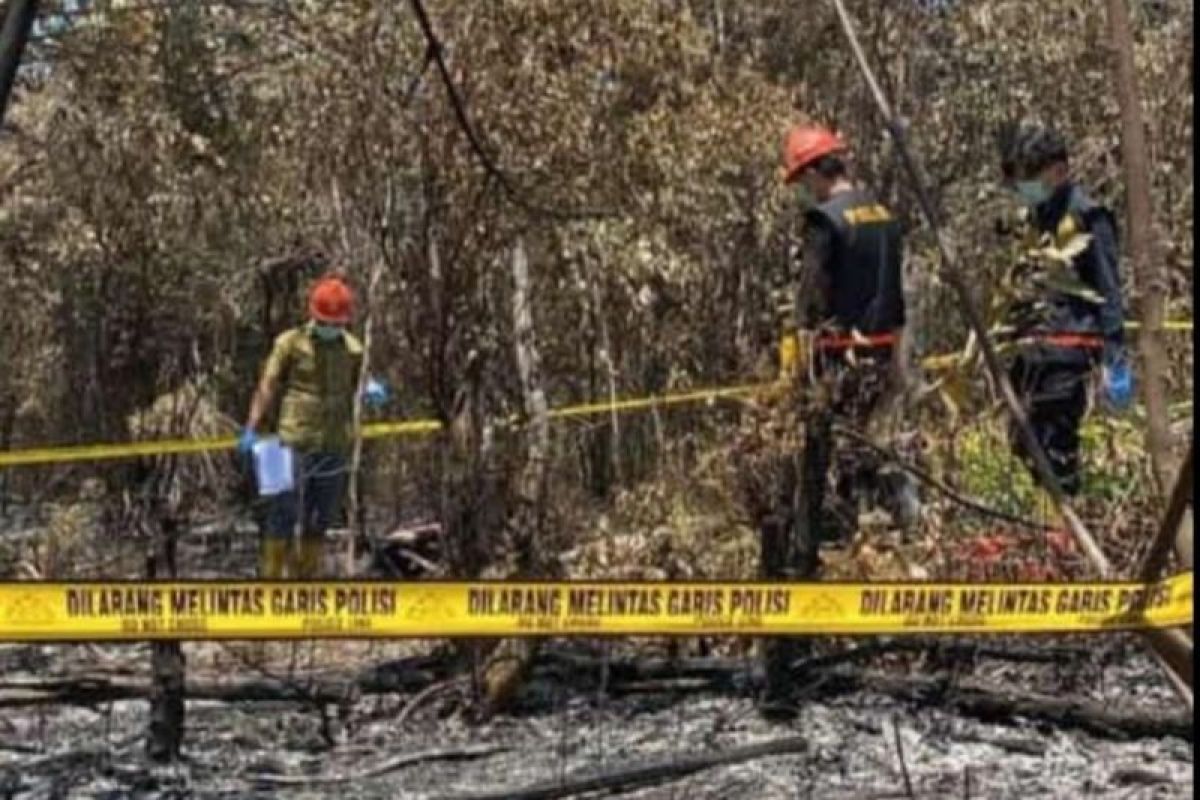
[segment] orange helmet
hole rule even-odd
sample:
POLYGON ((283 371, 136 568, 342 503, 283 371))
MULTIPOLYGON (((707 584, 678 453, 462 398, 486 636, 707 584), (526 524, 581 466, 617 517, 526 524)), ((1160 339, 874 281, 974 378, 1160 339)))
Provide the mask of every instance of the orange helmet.
POLYGON ((781 170, 784 183, 792 183, 805 168, 825 156, 846 151, 846 145, 838 135, 824 127, 809 125, 796 125, 787 133, 783 149, 783 166, 781 170))
POLYGON ((309 315, 316 321, 331 324, 348 324, 351 320, 353 308, 353 293, 347 284, 338 276, 328 275, 318 280, 312 287, 309 293, 308 304, 309 315))

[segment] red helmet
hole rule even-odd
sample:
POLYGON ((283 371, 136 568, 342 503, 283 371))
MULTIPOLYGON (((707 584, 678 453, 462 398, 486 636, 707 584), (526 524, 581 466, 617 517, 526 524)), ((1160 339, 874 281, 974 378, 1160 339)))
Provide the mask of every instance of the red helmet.
POLYGON ((325 276, 317 281, 310 290, 308 301, 309 315, 316 321, 329 324, 348 324, 351 320, 353 308, 353 293, 344 281, 336 276, 325 276))
POLYGON ((824 127, 809 125, 797 125, 789 131, 784 142, 782 176, 784 183, 792 183, 805 168, 825 156, 843 152, 847 149, 842 139, 835 133, 824 127))

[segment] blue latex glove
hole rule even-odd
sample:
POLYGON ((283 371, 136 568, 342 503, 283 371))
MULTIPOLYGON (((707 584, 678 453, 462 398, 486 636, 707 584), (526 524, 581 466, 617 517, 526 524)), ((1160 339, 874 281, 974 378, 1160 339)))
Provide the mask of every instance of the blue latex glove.
POLYGON ((253 429, 249 428, 243 428, 238 438, 237 445, 237 452, 243 456, 250 456, 258 439, 257 435, 253 429))
POLYGON ((1113 410, 1122 411, 1130 406, 1134 397, 1134 380, 1132 372, 1125 358, 1121 354, 1108 359, 1103 367, 1102 384, 1105 401, 1113 410))
POLYGON ((363 389, 362 396, 363 403, 368 407, 374 409, 380 408, 387 403, 390 397, 390 392, 386 384, 375 378, 370 378, 367 382, 363 389))

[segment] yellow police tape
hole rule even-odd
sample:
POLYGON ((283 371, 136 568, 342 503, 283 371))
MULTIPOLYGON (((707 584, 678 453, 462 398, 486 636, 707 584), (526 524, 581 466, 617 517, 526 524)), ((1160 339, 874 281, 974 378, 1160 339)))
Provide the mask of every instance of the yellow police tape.
POLYGON ((0 641, 58 641, 269 638, 274 639, 624 635, 889 635, 945 633, 989 634, 1094 632, 1179 626, 1193 622, 1193 573, 1185 572, 1155 583, 1035 583, 1031 584, 660 582, 348 582, 0 583, 0 641))
MULTIPOLYGON (((231 449, 236 446, 235 436, 195 439, 151 440, 140 442, 35 448, 0 453, 0 468, 129 458, 202 453, 231 449)), ((768 384, 755 384, 738 386, 710 388, 657 396, 616 400, 575 405, 550 410, 548 416, 558 420, 703 402, 708 402, 748 395, 768 384)), ((441 421, 432 419, 411 420, 371 423, 363 426, 363 439, 424 435, 442 429, 441 421)))
MULTIPOLYGON (((127 443, 41 447, 0 453, 0 468, 173 455, 195 454, 233 449, 237 440, 232 436, 197 439, 166 439, 127 443)), ((551 410, 548 417, 558 420, 642 410, 745 397, 776 384, 770 382, 726 387, 715 387, 647 397, 609 400, 569 406, 551 410)), ((363 426, 362 437, 368 439, 425 435, 441 429, 443 424, 433 418, 372 423, 363 426)), ((961 362, 962 354, 953 353, 927 357, 921 363, 924 368, 933 371, 949 369, 961 362)), ((1163 330, 1192 330, 1192 321, 1172 321, 1163 323, 1163 330)), ((1131 322, 1125 327, 1135 329, 1141 325, 1131 322)))

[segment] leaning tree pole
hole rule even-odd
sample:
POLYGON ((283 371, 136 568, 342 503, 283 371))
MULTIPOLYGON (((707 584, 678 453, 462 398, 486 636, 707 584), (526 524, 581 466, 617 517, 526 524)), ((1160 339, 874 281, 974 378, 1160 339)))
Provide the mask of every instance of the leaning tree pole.
MULTIPOLYGON (((986 368, 1000 391, 1001 399, 1033 458, 1034 471, 1050 495, 1084 554, 1102 578, 1112 577, 1112 566, 1096 540, 1071 507, 1051 471, 1047 456, 1033 433, 983 324, 983 319, 969 290, 967 279, 942 231, 942 220, 928 192, 920 169, 908 146, 905 130, 899 123, 869 64, 843 0, 831 0, 840 22, 844 35, 896 148, 902 167, 908 175, 921 212, 932 232, 941 264, 941 274, 955 292, 966 321, 978 340, 986 368)), ((1143 632, 1153 654, 1174 689, 1191 710, 1193 706, 1192 677, 1192 641, 1178 629, 1149 629, 1143 632)))
MULTIPOLYGON (((1166 384, 1169 362, 1164 347, 1162 330, 1168 296, 1167 274, 1156 234, 1151 182, 1152 170, 1146 142, 1144 115, 1135 63, 1134 45, 1127 0, 1106 0, 1108 27, 1122 128, 1121 143, 1124 181, 1127 195, 1127 218, 1129 250, 1139 294, 1141 376, 1148 423, 1148 443, 1158 495, 1165 497, 1170 489, 1175 468, 1169 424, 1166 384)), ((1176 534, 1176 550, 1189 569, 1192 565, 1192 532, 1189 513, 1176 534)))
POLYGON ((1165 495, 1171 487, 1171 443, 1167 411, 1165 379, 1169 366, 1163 345, 1162 328, 1168 291, 1154 224, 1154 212, 1151 187, 1151 166, 1147 148, 1144 116, 1136 70, 1133 38, 1126 0, 1106 0, 1109 35, 1121 122, 1121 144, 1123 175, 1127 198, 1127 222, 1129 251, 1140 296, 1139 311, 1142 327, 1138 338, 1143 368, 1141 378, 1149 426, 1149 448, 1159 495, 1165 495))
POLYGON ((6 6, 3 27, 0 31, 0 127, 6 117, 11 92, 24 50, 29 38, 37 11, 38 0, 9 0, 6 6))

